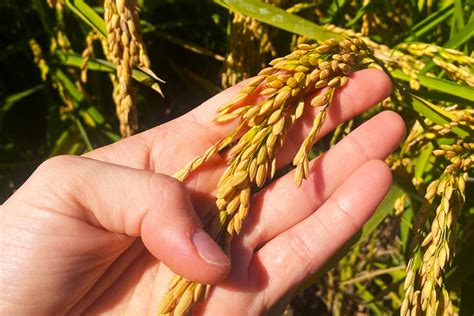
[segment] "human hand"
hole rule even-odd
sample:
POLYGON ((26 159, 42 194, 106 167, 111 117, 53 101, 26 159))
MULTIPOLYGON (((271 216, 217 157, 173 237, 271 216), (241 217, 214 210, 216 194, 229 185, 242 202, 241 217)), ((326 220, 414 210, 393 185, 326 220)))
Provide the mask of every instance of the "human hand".
MULTIPOLYGON (((118 313, 123 314, 156 314, 160 298, 166 293, 171 270, 188 278, 205 283, 219 283, 211 292, 205 304, 198 307, 196 313, 215 315, 261 314, 273 306, 279 299, 320 268, 368 219, 390 186, 391 180, 390 170, 382 161, 396 148, 404 134, 403 120, 393 112, 382 112, 363 124, 326 153, 311 162, 309 179, 298 189, 293 186, 293 173, 283 176, 252 197, 251 210, 241 233, 232 243, 232 265, 219 249, 201 232, 193 239, 200 226, 198 215, 212 202, 215 186, 225 167, 224 157, 217 155, 189 177, 183 185, 169 177, 191 159, 200 154, 235 127, 232 123, 220 126, 212 122, 215 110, 239 89, 235 87, 223 92, 180 118, 119 142, 93 151, 82 157, 56 157, 45 162, 15 194, 1 206, 0 313, 41 315, 118 313), (200 253, 196 245, 202 245, 200 253)), ((340 123, 366 110, 390 94, 391 86, 388 78, 377 70, 364 70, 351 75, 348 84, 336 94, 319 137, 326 134, 340 123)), ((311 124, 315 113, 308 112, 290 133, 287 143, 280 153, 278 164, 281 168, 290 161, 311 124)))

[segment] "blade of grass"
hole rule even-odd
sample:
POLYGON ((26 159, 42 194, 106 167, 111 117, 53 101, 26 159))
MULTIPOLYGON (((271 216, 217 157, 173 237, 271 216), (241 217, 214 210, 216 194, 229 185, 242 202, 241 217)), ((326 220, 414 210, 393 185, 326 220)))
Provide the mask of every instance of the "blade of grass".
POLYGON ((443 46, 445 47, 452 48, 458 48, 462 45, 470 40, 474 35, 474 15, 471 15, 471 18, 467 25, 466 25, 458 32, 454 34, 450 38, 443 46))
POLYGON ((455 0, 454 3, 454 19, 456 23, 457 29, 458 30, 464 28, 464 21, 463 12, 462 1, 460 0, 455 0))
POLYGON ((68 91, 74 102, 73 103, 74 106, 78 107, 79 104, 83 102, 85 97, 84 96, 77 88, 74 84, 61 69, 57 68, 55 68, 53 74, 56 78, 59 81, 63 84, 64 88, 68 91))
POLYGON ((39 85, 21 92, 16 93, 9 96, 4 99, 3 104, 1 107, 1 111, 7 111, 17 102, 27 97, 44 88, 46 86, 43 84, 39 84, 39 85))
POLYGON ((432 154, 434 147, 432 143, 428 143, 421 151, 420 155, 416 158, 415 167, 415 177, 418 178, 422 178, 425 171, 429 165, 429 161, 432 155, 432 154))
POLYGON ((86 109, 80 109, 79 114, 88 125, 94 128, 101 127, 97 130, 106 136, 110 140, 113 142, 120 140, 122 138, 118 134, 114 133, 112 127, 107 123, 105 119, 95 106, 90 106, 86 109))
POLYGON ((463 98, 459 98, 459 97, 448 94, 443 93, 438 91, 431 90, 429 91, 417 91, 417 95, 421 97, 426 98, 435 102, 445 101, 457 104, 460 106, 465 107, 471 107, 473 103, 463 98))
POLYGON ((94 148, 86 131, 80 119, 79 119, 73 115, 71 117, 75 123, 79 131, 79 132, 83 139, 87 149, 89 151, 93 150, 94 148))
POLYGON ((282 9, 272 5, 261 2, 257 0, 220 0, 214 2, 216 3, 230 9, 230 10, 246 16, 249 16, 257 20, 292 33, 307 36, 310 38, 318 40, 325 40, 331 38, 341 39, 342 36, 325 29, 318 25, 300 17, 289 13, 282 9))
POLYGON ((0 105, 0 131, 2 128, 3 124, 3 120, 6 113, 8 111, 13 107, 15 103, 27 97, 44 88, 44 84, 41 84, 34 87, 18 93, 16 93, 5 98, 2 105, 0 105))
POLYGON ((52 157, 61 154, 65 153, 69 150, 66 149, 73 140, 73 136, 71 130, 71 128, 69 127, 61 133, 59 137, 56 139, 54 147, 51 151, 49 156, 52 157))
MULTIPOLYGON (((470 20, 467 25, 458 32, 452 34, 447 42, 442 46, 444 47, 458 49, 464 44, 468 42, 474 35, 474 13, 473 13, 470 20)), ((430 61, 420 72, 420 74, 424 74, 431 70, 435 66, 434 62, 430 61)))
POLYGON ((452 3, 433 13, 423 20, 414 26, 410 31, 411 35, 402 41, 404 42, 413 41, 432 31, 436 27, 442 22, 446 19, 453 15, 454 9, 454 4, 452 3))
POLYGON ((346 27, 353 27, 366 13, 371 6, 374 2, 370 2, 369 0, 369 2, 361 7, 356 13, 354 18, 347 23, 346 22, 346 27))
POLYGON ((367 272, 364 271, 364 272, 350 279, 346 280, 342 280, 340 281, 340 285, 344 286, 345 285, 353 284, 371 280, 371 279, 375 278, 380 275, 389 274, 395 271, 405 270, 406 266, 402 265, 400 266, 380 269, 367 272))
POLYGON ((355 286, 356 286, 358 290, 358 295, 365 301, 363 302, 368 302, 367 305, 371 312, 371 314, 378 315, 382 315, 384 314, 380 308, 374 303, 373 302, 374 298, 373 294, 369 291, 368 292, 367 288, 361 285, 356 283, 355 286))
MULTIPOLYGON (((162 90, 158 82, 162 83, 166 82, 161 79, 155 76, 152 73, 146 72, 142 69, 133 69, 132 73, 132 77, 137 81, 151 88, 163 96, 162 90)), ((71 53, 62 53, 58 52, 56 55, 56 60, 54 61, 58 64, 80 68, 82 63, 83 57, 77 54, 71 53)), ((115 65, 107 61, 100 59, 95 59, 91 58, 88 63, 88 69, 90 70, 108 72, 110 73, 115 72, 115 65)))
POLYGON ((90 26, 98 32, 104 36, 107 36, 107 31, 105 21, 86 3, 82 0, 66 0, 67 7, 81 19, 90 26))
POLYGON ((400 229, 399 227, 400 235, 400 240, 402 248, 402 254, 406 253, 409 249, 409 239, 412 227, 412 224, 414 215, 413 204, 409 202, 409 205, 404 211, 401 217, 400 222, 400 229))
POLYGON ((84 144, 79 142, 76 142, 71 145, 68 151, 68 154, 71 155, 79 155, 83 153, 84 153, 84 144))
MULTIPOLYGON (((414 110, 418 112, 421 115, 440 125, 446 124, 452 121, 452 117, 450 113, 426 100, 422 98, 415 95, 411 94, 412 100, 411 104, 412 104, 414 110)), ((472 129, 462 126, 457 126, 452 128, 452 131, 462 138, 468 137, 473 133, 472 129)))
MULTIPOLYGON (((429 77, 424 75, 418 74, 418 78, 421 85, 427 88, 436 90, 455 96, 463 98, 469 101, 474 102, 474 89, 468 86, 462 85, 451 81, 435 78, 429 77)), ((394 78, 409 82, 411 78, 400 70, 398 69, 390 72, 394 78)))

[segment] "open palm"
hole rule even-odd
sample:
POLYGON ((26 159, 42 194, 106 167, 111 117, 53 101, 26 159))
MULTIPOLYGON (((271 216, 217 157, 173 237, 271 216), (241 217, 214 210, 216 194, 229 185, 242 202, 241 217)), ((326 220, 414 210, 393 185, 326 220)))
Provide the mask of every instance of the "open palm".
MULTIPOLYGON (((184 192, 173 180, 155 174, 171 175, 234 128, 234 124, 218 125, 212 122, 216 109, 239 90, 237 86, 223 92, 180 118, 119 142, 93 151, 82 157, 61 157, 49 160, 1 207, 1 272, 0 311, 39 315, 108 313, 132 315, 156 314, 160 298, 165 294, 172 270, 199 282, 216 283, 205 304, 200 305, 195 312, 213 315, 263 314, 301 282, 316 271, 364 224, 383 197, 391 183, 390 169, 382 162, 398 144, 403 136, 405 124, 394 112, 382 112, 363 124, 325 154, 310 162, 310 178, 297 190, 293 184, 293 173, 283 176, 252 197, 250 213, 241 233, 232 243, 231 269, 221 257, 220 265, 209 265, 181 243, 186 234, 176 235, 187 222, 196 220, 177 217, 180 210, 193 206, 198 214, 212 203, 216 184, 226 166, 224 156, 217 155, 186 180, 184 192), (154 186, 155 180, 169 185, 154 186), (159 208, 160 216, 149 210, 159 208)), ((330 109, 320 137, 341 123, 365 111, 391 93, 391 86, 387 77, 377 70, 365 70, 353 74, 347 85, 338 92, 330 109)), ((292 158, 312 123, 315 113, 308 111, 300 122, 293 128, 279 157, 279 167, 286 165, 292 158)))

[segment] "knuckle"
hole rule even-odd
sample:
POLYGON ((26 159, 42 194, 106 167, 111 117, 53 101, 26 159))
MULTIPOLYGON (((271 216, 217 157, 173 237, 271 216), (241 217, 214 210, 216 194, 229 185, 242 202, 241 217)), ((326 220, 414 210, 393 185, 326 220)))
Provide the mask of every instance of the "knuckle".
POLYGON ((65 167, 68 167, 75 164, 79 158, 75 156, 69 155, 58 155, 60 156, 55 156, 46 160, 42 163, 40 165, 37 169, 37 172, 42 173, 55 173, 56 171, 65 167))
POLYGON ((154 192, 159 191, 164 195, 176 195, 177 193, 182 194, 184 190, 182 183, 176 179, 172 177, 161 174, 153 174, 150 179, 150 191, 154 192))
POLYGON ((351 212, 350 212, 349 208, 346 203, 339 199, 335 199, 333 202, 334 207, 335 211, 336 212, 342 217, 340 221, 346 225, 352 230, 350 231, 357 231, 361 228, 362 224, 358 223, 351 212))
POLYGON ((368 161, 371 159, 371 155, 369 154, 367 150, 357 138, 350 135, 346 137, 348 146, 353 154, 354 154, 363 158, 363 161, 368 161))
POLYGON ((312 271, 311 266, 312 260, 314 256, 313 252, 305 239, 299 232, 290 230, 290 236, 289 234, 288 244, 293 255, 299 259, 300 259, 301 265, 302 270, 304 271, 305 277, 311 275, 312 271))
POLYGON ((148 189, 150 193, 149 195, 155 202, 159 206, 164 206, 172 200, 177 200, 178 201, 186 199, 186 190, 183 184, 175 178, 161 174, 153 174, 150 178, 149 185, 148 189))

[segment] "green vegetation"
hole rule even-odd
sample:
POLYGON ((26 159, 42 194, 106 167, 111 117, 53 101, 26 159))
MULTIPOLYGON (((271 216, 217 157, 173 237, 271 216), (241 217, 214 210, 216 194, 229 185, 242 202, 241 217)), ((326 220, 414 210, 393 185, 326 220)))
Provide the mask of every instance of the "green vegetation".
POLYGON ((106 37, 110 32, 110 24, 105 23, 103 2, 93 0, 40 0, 24 1, 0 0, 2 38, 0 96, 0 201, 5 200, 45 158, 60 154, 80 154, 120 139, 122 135, 147 129, 183 114, 222 89, 255 74, 273 58, 285 55, 300 43, 347 37, 363 39, 374 52, 379 67, 392 77, 395 89, 392 96, 360 117, 343 124, 313 147, 310 158, 320 154, 365 120, 382 110, 390 109, 400 113, 407 123, 408 133, 405 142, 388 160, 394 174, 394 185, 374 216, 354 238, 316 275, 305 283, 286 309, 296 315, 323 313, 338 315, 361 313, 383 315, 401 312, 472 315, 474 311, 474 246, 471 241, 474 234, 473 170, 474 152, 474 64, 473 45, 474 25, 473 2, 468 0, 392 0, 388 1, 366 0, 218 0, 210 1, 174 0, 138 1, 141 35, 146 51, 141 49, 133 70, 129 94, 133 100, 124 119, 118 81, 125 72, 107 49, 106 37), (150 58, 150 67, 143 55, 150 58))

